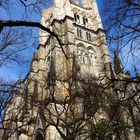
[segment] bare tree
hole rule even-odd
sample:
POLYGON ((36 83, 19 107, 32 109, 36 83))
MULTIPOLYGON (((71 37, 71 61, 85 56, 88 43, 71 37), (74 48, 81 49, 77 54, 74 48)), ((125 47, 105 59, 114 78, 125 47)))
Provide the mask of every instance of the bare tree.
POLYGON ((134 70, 133 67, 135 64, 137 68, 137 66, 139 61, 139 55, 138 57, 139 52, 139 48, 140 28, 139 20, 140 14, 140 10, 139 1, 135 0, 121 0, 117 1, 108 1, 104 3, 104 8, 106 15, 104 15, 105 19, 105 26, 110 50, 116 50, 120 58, 121 56, 121 62, 122 60, 125 69, 127 69, 131 67, 131 71, 134 70))
POLYGON ((14 107, 15 113, 9 120, 13 127, 7 127, 8 120, 3 121, 3 128, 6 134, 5 137, 15 136, 19 137, 23 135, 30 137, 34 137, 37 135, 34 133, 29 131, 28 129, 36 126, 36 125, 39 120, 43 125, 43 129, 39 131, 45 132, 46 136, 42 136, 45 138, 49 136, 46 132, 50 129, 53 133, 55 132, 57 133, 57 137, 66 140, 85 139, 98 140, 106 140, 115 138, 116 139, 138 139, 139 135, 139 93, 140 85, 127 74, 123 73, 127 79, 117 79, 114 71, 114 77, 111 77, 107 82, 103 84, 102 79, 98 79, 90 75, 86 76, 80 75, 73 70, 74 74, 73 72, 70 76, 65 79, 61 79, 57 73, 52 65, 50 70, 51 74, 51 77, 49 71, 47 77, 44 77, 44 82, 39 84, 39 81, 33 79, 33 77, 29 79, 18 89, 19 93, 15 97, 11 103, 10 110, 6 112, 10 115, 9 111, 13 112, 12 106, 14 107), (45 87, 46 94, 45 98, 40 97, 42 92, 45 87), (16 109, 12 104, 15 104, 15 101, 17 101, 16 109), (30 87, 34 82, 34 86, 30 87), (58 86, 62 88, 58 90, 58 86), (129 76, 130 81, 127 80, 129 76), (109 97, 112 95, 112 98, 109 97))
MULTIPOLYGON (((44 77, 42 85, 35 79, 33 77, 28 79, 18 86, 18 90, 14 91, 14 97, 10 104, 10 108, 1 102, 3 107, 1 111, 5 108, 6 112, 2 128, 4 131, 3 139, 7 139, 11 137, 17 138, 23 135, 30 137, 40 137, 32 131, 28 131, 28 129, 32 130, 32 127, 35 128, 36 124, 43 125, 43 132, 47 132, 47 129, 51 129, 58 133, 58 137, 59 137, 65 140, 86 139, 98 140, 119 139, 130 139, 130 137, 138 139, 139 133, 139 122, 140 124, 139 116, 140 112, 139 103, 139 92, 140 88, 139 81, 139 74, 137 71, 135 77, 131 77, 129 73, 125 73, 118 57, 120 52, 130 43, 130 47, 128 51, 133 57, 134 50, 137 50, 139 34, 139 23, 131 22, 131 18, 139 16, 139 5, 137 1, 125 1, 119 2, 115 1, 114 7, 112 7, 111 11, 116 12, 116 14, 109 16, 110 25, 108 25, 109 29, 108 37, 110 42, 116 45, 117 54, 114 55, 114 70, 110 66, 111 76, 105 75, 108 81, 103 84, 101 81, 105 79, 97 79, 89 75, 87 77, 83 75, 78 76, 78 67, 74 69, 72 74, 66 79, 62 79, 53 71, 54 67, 52 64, 46 78, 44 77), (46 97, 40 100, 41 93, 44 89, 45 86, 46 97), (58 94, 58 86, 61 86, 59 93, 65 93, 65 96, 58 94), (40 119, 41 124, 37 124, 40 119)), ((6 61, 12 60, 22 62, 18 59, 18 53, 23 50, 27 49, 25 36, 29 33, 31 37, 32 32, 23 33, 18 33, 17 29, 12 30, 4 27, 16 27, 20 26, 29 27, 37 27, 52 35, 58 42, 61 47, 62 52, 65 54, 63 47, 64 44, 61 41, 58 36, 47 27, 38 22, 22 20, 15 21, 13 20, 0 20, 0 31, 3 36, 0 38, 2 43, 0 51, 3 54, 0 63, 2 65, 6 63, 6 61), (23 43, 20 48, 13 49, 13 44, 17 45, 23 43)), ((31 10, 40 11, 40 3, 43 4, 47 2, 45 1, 36 0, 33 4, 27 1, 19 0, 25 9, 26 16, 28 17, 27 11, 31 8, 31 10)), ((5 0, 0 2, 3 7, 10 2, 5 0)), ((3 95, 1 96, 3 101, 11 99, 8 95, 5 100, 3 95)), ((10 85, 10 90, 6 91, 6 93, 12 91, 10 85)), ((5 89, 1 93, 5 92, 5 89)), ((43 134, 42 137, 46 137, 43 134)), ((65 55, 66 59, 67 55, 65 55)))

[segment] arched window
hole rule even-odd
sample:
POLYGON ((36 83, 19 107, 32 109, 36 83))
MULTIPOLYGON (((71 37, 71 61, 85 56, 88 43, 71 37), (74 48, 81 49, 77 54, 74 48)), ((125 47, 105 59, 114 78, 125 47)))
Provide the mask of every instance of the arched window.
POLYGON ((44 139, 41 133, 37 132, 35 139, 36 140, 44 140, 44 139))
POLYGON ((36 131, 34 140, 46 140, 44 139, 43 130, 41 129, 37 129, 37 131, 36 131))
POLYGON ((78 15, 74 14, 74 19, 77 23, 77 16, 78 15))
POLYGON ((86 36, 88 41, 92 41, 92 37, 90 33, 88 32, 86 32, 86 36))
POLYGON ((83 18, 83 24, 85 25, 86 24, 86 20, 84 16, 83 18))
POLYGON ((88 54, 86 47, 81 43, 80 42, 77 46, 77 58, 80 64, 84 64, 84 65, 88 64, 88 59, 89 61, 88 54))
POLYGON ((81 38, 82 38, 82 33, 81 29, 77 29, 77 36, 81 38))
POLYGON ((79 63, 79 64, 93 66, 93 65, 97 65, 97 55, 95 49, 91 46, 87 47, 87 48, 81 43, 80 42, 77 46, 77 59, 79 63))
POLYGON ((86 49, 88 49, 89 61, 89 63, 91 66, 97 64, 97 56, 96 52, 93 47, 90 46, 86 49))
POLYGON ((75 22, 79 21, 80 19, 79 15, 76 13, 74 13, 74 18, 75 22))
POLYGON ((84 15, 83 19, 83 23, 85 26, 88 22, 88 20, 84 15))

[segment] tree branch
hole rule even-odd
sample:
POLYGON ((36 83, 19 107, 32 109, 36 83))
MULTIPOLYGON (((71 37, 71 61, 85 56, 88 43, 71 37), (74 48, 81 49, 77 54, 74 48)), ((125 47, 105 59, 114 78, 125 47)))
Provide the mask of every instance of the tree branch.
POLYGON ((0 20, 0 32, 1 34, 1 29, 2 31, 3 27, 15 27, 19 26, 30 27, 36 27, 41 29, 47 32, 56 38, 58 42, 61 47, 62 51, 67 59, 68 59, 68 58, 62 46, 64 45, 59 38, 58 35, 53 32, 48 28, 42 25, 41 23, 37 22, 22 21, 20 20, 13 21, 9 20, 0 20))

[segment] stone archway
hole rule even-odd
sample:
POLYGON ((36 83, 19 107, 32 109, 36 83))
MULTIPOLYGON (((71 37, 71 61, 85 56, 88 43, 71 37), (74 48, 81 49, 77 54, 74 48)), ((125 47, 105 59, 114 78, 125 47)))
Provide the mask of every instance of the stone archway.
POLYGON ((44 138, 44 134, 42 129, 37 129, 37 130, 35 134, 34 140, 46 140, 44 138))

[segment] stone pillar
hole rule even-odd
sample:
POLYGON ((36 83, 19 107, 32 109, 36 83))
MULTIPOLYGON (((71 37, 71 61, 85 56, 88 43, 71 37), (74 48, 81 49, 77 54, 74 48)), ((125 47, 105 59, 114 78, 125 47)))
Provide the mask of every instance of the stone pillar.
POLYGON ((90 1, 91 5, 90 3, 93 13, 93 17, 96 17, 94 18, 96 29, 101 28, 102 29, 103 28, 102 25, 101 19, 99 13, 96 0, 90 0, 91 2, 90 1))
POLYGON ((64 19, 65 16, 69 16, 72 17, 73 15, 72 11, 71 10, 71 5, 69 0, 54 0, 54 18, 60 20, 64 19))
MULTIPOLYGON (((100 50, 102 62, 102 68, 101 68, 103 71, 103 75, 110 78, 111 75, 110 70, 110 64, 111 62, 109 52, 107 45, 107 44, 104 31, 103 30, 99 30, 98 33, 97 38, 98 36, 98 45, 100 46, 98 46, 100 50)), ((108 79, 104 78, 106 79, 104 80, 108 82, 108 79)))

